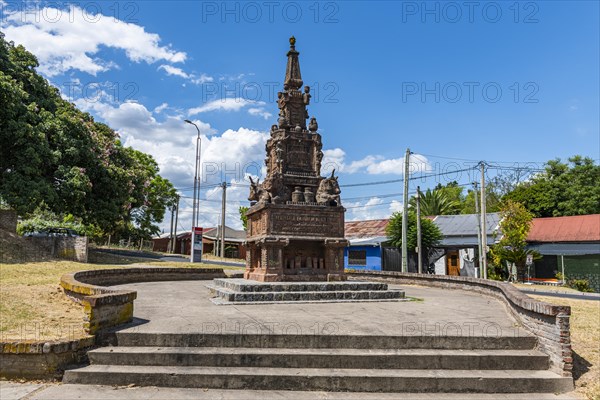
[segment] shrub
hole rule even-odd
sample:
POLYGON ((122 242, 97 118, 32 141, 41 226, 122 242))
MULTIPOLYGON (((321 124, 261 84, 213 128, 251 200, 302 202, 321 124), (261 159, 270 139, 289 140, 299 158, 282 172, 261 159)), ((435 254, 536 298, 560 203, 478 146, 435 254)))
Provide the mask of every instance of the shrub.
POLYGON ((581 292, 593 292, 593 291, 589 284, 589 281, 585 279, 573 279, 568 281, 567 282, 567 286, 573 289, 577 290, 581 292))

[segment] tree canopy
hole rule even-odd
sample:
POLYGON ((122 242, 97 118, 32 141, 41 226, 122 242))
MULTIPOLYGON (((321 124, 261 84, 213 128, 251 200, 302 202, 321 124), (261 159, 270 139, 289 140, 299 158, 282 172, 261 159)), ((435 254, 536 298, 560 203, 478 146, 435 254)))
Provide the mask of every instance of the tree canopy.
POLYGON ((96 122, 91 115, 80 111, 71 103, 61 98, 58 90, 35 71, 38 64, 36 57, 24 48, 5 41, 4 35, 0 33, 0 167, 0 200, 16 210, 21 216, 28 217, 41 209, 59 215, 70 215, 87 225, 95 225, 107 234, 133 231, 144 238, 158 232, 156 224, 163 220, 165 208, 174 202, 175 190, 170 182, 160 176, 157 164, 151 156, 122 145, 116 132, 104 124, 96 122))
POLYGON ((600 213, 600 167, 589 157, 575 156, 568 159, 568 163, 563 163, 559 159, 548 161, 543 172, 520 184, 512 191, 505 195, 504 199, 516 201, 524 205, 526 209, 533 213, 535 217, 549 217, 594 214, 600 213))
MULTIPOLYGON (((427 255, 432 248, 439 244, 443 237, 442 233, 436 225, 430 220, 426 218, 421 218, 421 231, 422 235, 421 244, 423 248, 423 254, 427 255)), ((402 214, 398 212, 393 214, 387 227, 386 232, 391 244, 397 247, 401 247, 402 243, 402 214)), ((407 223, 407 248, 412 251, 417 247, 417 218, 415 212, 409 211, 407 223)))

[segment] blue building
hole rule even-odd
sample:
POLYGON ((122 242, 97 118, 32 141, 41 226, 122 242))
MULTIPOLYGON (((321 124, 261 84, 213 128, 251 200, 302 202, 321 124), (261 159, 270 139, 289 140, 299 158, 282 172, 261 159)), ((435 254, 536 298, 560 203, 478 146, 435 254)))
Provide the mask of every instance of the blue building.
POLYGON ((345 235, 351 245, 345 249, 344 256, 344 265, 346 269, 363 270, 369 270, 382 271, 382 244, 388 240, 385 231, 389 222, 388 218, 379 220, 355 221, 345 223, 345 235))

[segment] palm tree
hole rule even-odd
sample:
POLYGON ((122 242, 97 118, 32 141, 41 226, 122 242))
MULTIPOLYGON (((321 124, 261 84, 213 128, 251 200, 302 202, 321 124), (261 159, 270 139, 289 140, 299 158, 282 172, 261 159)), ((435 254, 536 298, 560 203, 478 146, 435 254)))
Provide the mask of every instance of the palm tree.
MULTIPOLYGON (((428 189, 426 192, 422 193, 420 203, 421 215, 427 216, 444 215, 450 215, 459 214, 460 210, 460 203, 449 198, 448 194, 441 190, 433 190, 428 189)), ((409 205, 414 209, 416 209, 416 197, 414 196, 409 200, 409 205)))

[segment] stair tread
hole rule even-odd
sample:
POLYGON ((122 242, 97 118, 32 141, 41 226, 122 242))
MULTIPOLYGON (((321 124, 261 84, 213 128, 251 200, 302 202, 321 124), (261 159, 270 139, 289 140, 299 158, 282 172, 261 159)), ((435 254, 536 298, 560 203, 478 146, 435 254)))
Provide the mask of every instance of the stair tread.
POLYGON ((190 354, 251 354, 268 355, 272 354, 279 355, 330 355, 335 356, 350 355, 355 356, 359 355, 372 356, 400 355, 421 356, 430 356, 437 355, 450 356, 454 355, 461 356, 507 356, 548 357, 538 350, 532 350, 494 349, 494 350, 480 349, 474 350, 462 349, 378 349, 318 348, 314 349, 306 348, 268 348, 246 347, 179 347, 157 346, 115 346, 113 347, 103 347, 89 351, 93 354, 103 354, 107 353, 118 354, 190 354))
POLYGON ((120 373, 133 374, 164 374, 187 375, 202 375, 213 376, 217 375, 240 376, 300 376, 308 378, 313 377, 365 377, 424 378, 487 379, 572 379, 567 377, 563 377, 549 370, 446 370, 396 369, 341 369, 319 368, 287 368, 217 367, 187 366, 183 367, 177 366, 131 366, 109 365, 91 365, 82 368, 66 371, 68 375, 74 374, 107 373, 116 374, 120 373))

